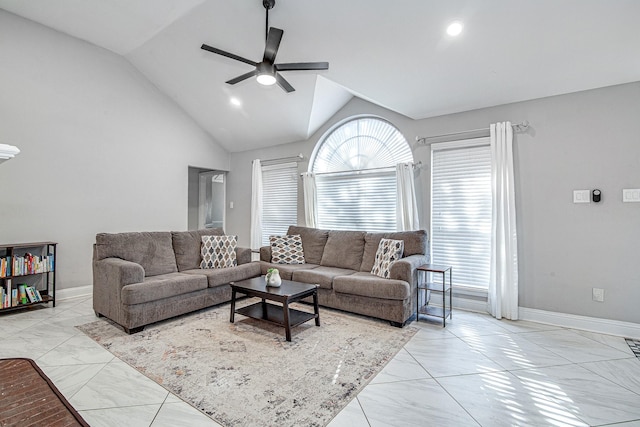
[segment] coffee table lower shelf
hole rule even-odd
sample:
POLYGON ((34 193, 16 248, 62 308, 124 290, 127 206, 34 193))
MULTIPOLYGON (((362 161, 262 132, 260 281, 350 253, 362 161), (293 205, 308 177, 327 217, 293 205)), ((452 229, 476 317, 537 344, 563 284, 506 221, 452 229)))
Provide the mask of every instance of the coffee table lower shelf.
MULTIPOLYGON (((236 313, 252 318, 269 322, 281 326, 286 326, 284 318, 283 307, 265 302, 264 305, 265 308, 263 313, 263 302, 259 302, 248 306, 240 308, 235 310, 236 313)), ((290 327, 295 327, 317 317, 314 313, 309 313, 289 308, 289 315, 290 327)))

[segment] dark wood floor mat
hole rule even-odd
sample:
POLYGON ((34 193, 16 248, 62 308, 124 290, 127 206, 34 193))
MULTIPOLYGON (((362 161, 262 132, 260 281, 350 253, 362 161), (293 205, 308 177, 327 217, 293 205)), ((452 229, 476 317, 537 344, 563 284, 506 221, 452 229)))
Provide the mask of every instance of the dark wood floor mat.
POLYGON ((0 359, 0 427, 18 426, 22 427, 35 426, 63 427, 72 426, 90 426, 86 422, 69 403, 46 375, 42 371, 32 359, 17 358, 13 359, 0 359))

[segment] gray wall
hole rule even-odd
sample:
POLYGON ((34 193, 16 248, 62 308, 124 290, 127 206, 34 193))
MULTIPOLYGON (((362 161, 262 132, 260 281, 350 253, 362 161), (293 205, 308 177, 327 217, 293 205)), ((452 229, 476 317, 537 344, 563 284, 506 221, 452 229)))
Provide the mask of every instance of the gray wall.
MULTIPOLYGON (((515 136, 515 157, 519 243, 520 306, 543 310, 640 323, 640 311, 636 308, 640 297, 640 271, 637 267, 640 237, 640 203, 622 203, 622 188, 640 188, 640 129, 637 124, 640 113, 640 83, 633 83, 421 120, 412 120, 358 99, 352 100, 321 129, 307 141, 279 146, 272 149, 232 154, 228 186, 228 200, 235 201, 235 209, 228 215, 227 230, 240 236, 240 244, 249 245, 251 160, 294 155, 300 152, 309 158, 317 141, 328 128, 346 117, 361 114, 373 114, 387 118, 399 128, 413 147, 415 160, 426 164, 419 172, 417 182, 421 208, 421 224, 427 228, 429 223, 429 175, 430 149, 424 146, 416 146, 414 138, 488 127, 490 123, 509 120, 515 123, 527 119, 531 124, 529 131, 515 136), (572 190, 595 188, 603 190, 602 203, 572 204, 572 190), (592 302, 592 287, 605 288, 605 302, 592 302)), ((299 222, 303 222, 302 198, 300 194, 299 222)), ((299 164, 300 171, 306 171, 307 162, 299 164)))
POLYGON ((229 155, 170 100, 153 86, 125 59, 108 51, 54 31, 0 10, 0 142, 18 146, 22 152, 15 158, 0 165, 0 242, 8 243, 50 240, 59 242, 58 263, 58 289, 91 284, 91 256, 95 233, 152 230, 183 230, 187 228, 187 205, 188 165, 225 171, 229 166, 229 155))

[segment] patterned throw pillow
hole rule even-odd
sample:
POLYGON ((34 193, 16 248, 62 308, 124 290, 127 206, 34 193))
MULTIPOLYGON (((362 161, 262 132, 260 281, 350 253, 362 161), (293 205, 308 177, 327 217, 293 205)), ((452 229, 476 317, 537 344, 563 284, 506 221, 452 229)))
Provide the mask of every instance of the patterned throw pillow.
POLYGON ((402 258, 404 247, 404 241, 400 240, 386 239, 382 238, 380 241, 375 257, 375 261, 371 273, 382 278, 389 278, 390 270, 392 263, 402 258))
POLYGON ((200 269, 225 268, 237 266, 236 252, 237 242, 237 236, 202 236, 201 254, 202 260, 200 264, 200 269))
POLYGON ((272 255, 271 262, 277 264, 305 264, 304 254, 301 237, 300 235, 286 235, 282 236, 270 236, 269 240, 270 240, 271 251, 272 255))

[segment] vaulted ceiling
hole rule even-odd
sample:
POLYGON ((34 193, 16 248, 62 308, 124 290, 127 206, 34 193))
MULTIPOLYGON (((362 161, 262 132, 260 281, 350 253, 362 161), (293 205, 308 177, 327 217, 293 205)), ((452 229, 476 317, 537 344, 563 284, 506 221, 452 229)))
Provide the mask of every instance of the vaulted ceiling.
POLYGON ((287 94, 277 86, 263 87, 251 79, 230 87, 225 81, 251 70, 251 66, 201 50, 202 42, 259 62, 263 56, 265 31, 265 10, 259 0, 0 0, 0 8, 123 55, 161 90, 174 100, 225 148, 234 152, 306 139, 355 95, 414 119, 423 118, 640 80, 640 30, 636 20, 640 17, 640 1, 634 0, 311 0, 278 0, 270 15, 270 24, 285 31, 276 62, 329 61, 329 71, 282 73, 297 91, 287 94), (464 23, 464 32, 455 39, 444 32, 447 25, 456 19, 464 23), (232 96, 242 105, 231 105, 232 96))

